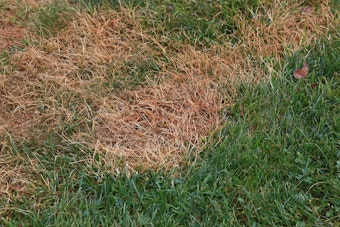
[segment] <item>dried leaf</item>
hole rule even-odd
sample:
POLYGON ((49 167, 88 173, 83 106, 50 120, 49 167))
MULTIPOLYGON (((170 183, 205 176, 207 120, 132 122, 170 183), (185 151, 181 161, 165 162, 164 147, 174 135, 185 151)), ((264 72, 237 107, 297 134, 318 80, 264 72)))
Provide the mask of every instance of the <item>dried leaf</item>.
POLYGON ((293 72, 293 76, 297 79, 302 79, 307 77, 309 68, 308 67, 307 63, 305 62, 304 61, 303 67, 299 69, 297 69, 293 72))

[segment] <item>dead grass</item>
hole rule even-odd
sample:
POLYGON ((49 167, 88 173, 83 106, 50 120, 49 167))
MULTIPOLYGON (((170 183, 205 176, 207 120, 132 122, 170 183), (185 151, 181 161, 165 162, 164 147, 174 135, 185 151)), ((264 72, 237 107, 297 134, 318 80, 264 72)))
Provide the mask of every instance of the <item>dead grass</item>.
MULTIPOLYGON (((34 185, 34 180, 33 175, 39 172, 37 169, 37 162, 27 157, 23 157, 16 153, 15 149, 13 149, 13 144, 9 144, 10 139, 7 141, 1 141, 0 146, 0 199, 5 198, 7 201, 0 201, 1 205, 5 204, 9 205, 12 201, 14 199, 21 196, 29 196, 33 193, 34 187, 31 186, 34 185)), ((0 217, 2 213, 2 210, 5 211, 7 207, 3 207, 0 211, 0 217)))
POLYGON ((25 38, 28 32, 27 24, 27 20, 29 16, 29 12, 39 7, 45 6, 53 2, 49 0, 26 0, 16 1, 6 0, 2 0, 0 3, 0 51, 8 50, 10 47, 14 46, 18 47, 23 48, 23 45, 21 41, 25 38))
POLYGON ((183 156, 183 152, 190 146, 200 147, 201 141, 219 122, 220 118, 219 111, 221 107, 221 103, 218 96, 215 91, 216 85, 208 79, 198 78, 186 75, 175 75, 175 77, 160 85, 151 85, 146 88, 131 92, 125 92, 125 96, 120 99, 113 97, 108 97, 101 107, 96 118, 96 149, 104 151, 108 157, 122 158, 128 162, 132 167, 137 167, 141 165, 143 169, 154 168, 160 166, 175 166, 179 164, 183 156))
POLYGON ((26 33, 26 29, 18 24, 17 22, 16 24, 17 16, 16 11, 17 5, 13 3, 8 1, 4 1, 1 8, 0 9, 0 51, 2 51, 13 45, 18 45, 19 43, 18 41, 22 39, 26 33))
POLYGON ((335 28, 336 24, 334 15, 331 12, 329 1, 323 1, 317 4, 310 2, 310 5, 304 5, 300 2, 284 1, 273 1, 268 5, 254 13, 254 17, 249 21, 247 21, 242 18, 239 19, 239 27, 234 35, 242 40, 240 41, 249 48, 249 50, 253 51, 260 57, 265 57, 269 56, 279 60, 287 54, 292 52, 302 47, 314 44, 322 35, 327 33, 335 28))
MULTIPOLYGON (((334 27, 334 20, 326 1, 319 7, 306 11, 303 6, 282 1, 276 1, 264 6, 250 22, 239 17, 239 29, 233 36, 239 40, 238 44, 226 43, 222 46, 213 46, 206 50, 197 50, 191 46, 182 44, 180 40, 164 45, 162 40, 158 40, 142 29, 140 16, 138 11, 131 9, 101 12, 92 16, 84 13, 77 14, 67 28, 56 36, 46 39, 30 34, 40 44, 29 46, 25 52, 18 52, 12 56, 12 64, 18 66, 9 74, 1 75, 1 101, 0 122, 2 126, 0 133, 3 139, 8 133, 17 140, 44 140, 49 133, 59 134, 66 141, 82 143, 104 156, 104 164, 113 168, 127 163, 132 169, 140 168, 145 169, 171 168, 181 164, 185 155, 190 147, 194 147, 198 152, 204 145, 204 139, 223 122, 221 111, 234 103, 234 84, 243 81, 254 81, 268 77, 259 63, 268 56, 278 60, 286 54, 312 43, 334 27), (117 73, 122 77, 129 78, 129 73, 122 74, 126 67, 126 62, 146 62, 151 59, 156 62, 159 69, 153 78, 149 77, 138 87, 130 89, 126 85, 120 90, 113 89, 111 85, 117 73), (68 131, 67 126, 76 126, 72 132, 68 131), (223 105, 221 100, 228 100, 223 105)), ((89 162, 96 166, 95 161, 90 158, 89 162)))

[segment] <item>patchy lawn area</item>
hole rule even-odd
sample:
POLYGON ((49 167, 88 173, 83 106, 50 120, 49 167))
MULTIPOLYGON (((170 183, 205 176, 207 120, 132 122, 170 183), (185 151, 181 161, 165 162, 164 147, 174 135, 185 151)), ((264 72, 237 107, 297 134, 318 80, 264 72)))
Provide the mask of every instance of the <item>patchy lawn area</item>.
POLYGON ((340 45, 339 30, 339 4, 335 1, 312 2, 294 1, 159 1, 155 0, 139 1, 83 0, 61 1, 17 1, 1 0, 0 5, 0 143, 0 225, 77 225, 84 226, 159 225, 164 226, 217 225, 234 226, 280 225, 335 226, 339 224, 340 203, 339 102, 340 45), (309 68, 307 77, 300 80, 293 78, 293 72, 301 67, 305 61, 309 68))

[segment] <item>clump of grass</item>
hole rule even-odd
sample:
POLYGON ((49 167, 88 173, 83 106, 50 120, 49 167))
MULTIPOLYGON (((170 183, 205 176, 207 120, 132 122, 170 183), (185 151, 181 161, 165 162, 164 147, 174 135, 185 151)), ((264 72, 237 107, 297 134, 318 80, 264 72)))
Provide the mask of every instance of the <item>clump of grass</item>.
POLYGON ((99 9, 99 8, 106 7, 113 9, 117 9, 123 4, 121 3, 126 1, 114 0, 71 0, 70 3, 72 4, 79 5, 84 8, 90 11, 91 12, 93 12, 99 9))
POLYGON ((119 100, 115 99, 108 99, 98 112, 96 119, 95 127, 97 132, 97 139, 96 148, 102 151, 108 157, 106 160, 115 161, 116 157, 123 157, 132 168, 140 167, 147 169, 160 163, 164 167, 171 163, 176 166, 181 160, 181 153, 186 150, 185 143, 195 146, 200 147, 200 135, 203 136, 218 124, 219 118, 220 101, 216 93, 210 88, 216 86, 208 80, 204 81, 195 81, 199 78, 187 77, 182 82, 178 82, 177 79, 168 80, 163 84, 144 87, 133 92, 125 92, 125 97, 119 100), (119 108, 117 112, 113 108, 119 108), (137 155, 143 153, 143 156, 137 155))
POLYGON ((1 69, 4 69, 5 66, 8 65, 9 61, 10 63, 10 53, 9 55, 8 51, 4 51, 0 52, 0 59, 1 69))
POLYGON ((127 4, 134 7, 138 6, 143 14, 144 19, 143 28, 157 36, 167 36, 169 40, 179 39, 186 43, 194 45, 198 47, 208 46, 212 44, 220 44, 228 40, 228 35, 232 34, 237 27, 237 21, 233 19, 236 14, 242 14, 249 18, 251 10, 256 7, 258 3, 256 0, 236 1, 226 1, 222 2, 216 1, 174 1, 162 2, 151 0, 147 1, 128 1, 127 4), (172 10, 168 10, 168 7, 172 7, 172 10))
POLYGON ((71 20, 73 13, 74 15, 74 10, 68 6, 63 1, 61 2, 56 1, 51 4, 42 7, 36 11, 35 15, 32 19, 33 29, 38 35, 43 36, 54 36, 61 31, 66 28, 71 20))
POLYGON ((0 23, 1 21, 0 30, 1 35, 0 40, 0 50, 2 56, 4 56, 5 52, 13 52, 17 50, 22 50, 24 45, 21 41, 25 38, 27 30, 26 25, 26 17, 29 11, 24 5, 14 1, 6 1, 1 1, 0 12, 0 23))
POLYGON ((137 0, 131 1, 103 0, 83 0, 81 1, 75 1, 79 4, 84 5, 92 11, 104 6, 108 8, 112 8, 117 10, 121 7, 131 7, 140 12, 143 17, 143 28, 149 30, 150 34, 158 36, 166 36, 170 39, 179 39, 186 43, 194 44, 198 47, 208 46, 214 44, 221 43, 228 39, 228 35, 232 34, 237 28, 237 22, 234 18, 235 15, 242 14, 249 19, 252 11, 259 5, 258 0, 230 1, 225 1, 221 2, 215 1, 166 1, 164 2, 155 0, 141 1, 137 0), (173 10, 168 10, 170 6, 173 10))
POLYGON ((331 13, 332 5, 327 1, 311 6, 308 11, 297 2, 288 3, 284 1, 278 1, 270 4, 261 4, 251 20, 245 20, 241 14, 239 17, 238 27, 233 35, 239 42, 247 46, 251 51, 256 52, 260 59, 263 60, 267 57, 273 57, 279 60, 289 54, 301 48, 301 46, 306 46, 315 44, 322 35, 336 30, 335 15, 331 13))
POLYGON ((111 87, 113 90, 120 91, 127 88, 132 89, 146 84, 148 80, 153 80, 160 69, 155 60, 153 59, 139 60, 141 59, 132 60, 132 59, 122 63, 122 67, 119 71, 112 69, 108 66, 107 75, 107 82, 106 86, 111 87))
POLYGON ((294 53, 292 58, 288 59, 287 64, 287 68, 297 68, 305 61, 307 62, 310 68, 309 78, 313 79, 317 79, 323 76, 333 77, 338 75, 340 71, 340 62, 336 59, 340 50, 340 39, 333 39, 328 42, 324 36, 321 40, 323 44, 322 47, 319 43, 315 45, 311 45, 294 53), (321 54, 322 58, 319 58, 321 54))
MULTIPOLYGON (((1 165, 0 170, 1 176, 0 181, 1 185, 0 190, 0 205, 2 209, 0 211, 0 224, 5 226, 17 223, 17 218, 23 218, 21 224, 31 225, 33 223, 28 220, 33 220, 39 216, 34 212, 38 212, 47 205, 53 206, 53 201, 48 198, 52 194, 57 195, 64 192, 65 186, 63 183, 66 179, 73 180, 79 179, 81 175, 86 173, 86 170, 81 168, 87 165, 85 161, 88 154, 83 153, 84 148, 81 148, 81 144, 72 144, 64 142, 55 136, 45 140, 45 139, 38 140, 31 143, 22 142, 14 142, 9 135, 6 140, 2 140, 0 145, 1 151, 1 165)), ((77 189, 75 184, 69 184, 70 188, 67 190, 75 192, 77 189)), ((39 219, 32 222, 39 223, 39 219)), ((54 218, 52 214, 51 218, 54 218)))
POLYGON ((30 198, 34 193, 34 189, 36 185, 36 177, 39 173, 38 160, 31 158, 21 151, 21 147, 17 145, 15 141, 9 135, 6 139, 1 140, 0 147, 0 160, 0 172, 1 176, 0 181, 0 205, 2 208, 0 211, 0 216, 2 217, 7 216, 7 212, 10 212, 11 202, 25 198, 30 198))

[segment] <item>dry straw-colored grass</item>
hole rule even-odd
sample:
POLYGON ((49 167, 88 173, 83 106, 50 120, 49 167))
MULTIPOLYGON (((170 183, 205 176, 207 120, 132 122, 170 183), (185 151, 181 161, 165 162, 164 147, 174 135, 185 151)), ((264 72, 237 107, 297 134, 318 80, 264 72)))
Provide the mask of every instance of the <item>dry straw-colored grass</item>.
POLYGON ((313 5, 311 1, 311 5, 304 5, 290 1, 274 1, 267 7, 254 13, 254 17, 249 22, 240 17, 239 24, 239 29, 234 35, 242 39, 242 43, 255 52, 260 56, 275 56, 279 61, 283 54, 289 53, 295 51, 303 46, 307 46, 315 43, 319 38, 330 30, 334 30, 334 26, 336 26, 336 21, 334 15, 331 13, 328 1, 322 1, 322 4, 313 5))
POLYGON ((17 16, 15 11, 17 7, 17 5, 12 2, 8 1, 0 2, 2 6, 1 8, 0 6, 0 51, 4 50, 9 47, 13 45, 20 45, 20 44, 19 40, 23 39, 24 36, 26 32, 26 29, 15 22, 17 20, 17 16))
MULTIPOLYGON (((84 13, 75 15, 67 28, 56 36, 46 39, 41 39, 31 34, 32 38, 38 40, 39 45, 31 45, 23 52, 19 52, 12 56, 12 63, 18 66, 9 73, 0 75, 1 99, 0 121, 2 129, 1 137, 9 134, 16 139, 33 140, 44 140, 49 133, 58 133, 67 142, 82 143, 105 157, 102 164, 114 167, 127 163, 131 168, 154 169, 161 167, 170 168, 180 165, 189 148, 194 147, 198 150, 204 146, 203 140, 210 132, 221 124, 222 118, 221 110, 232 103, 235 83, 246 80, 252 81, 268 77, 259 63, 264 58, 268 56, 278 60, 287 52, 299 49, 301 45, 311 44, 334 26, 334 19, 326 2, 317 9, 313 7, 309 10, 297 4, 289 4, 282 1, 276 1, 264 6, 249 23, 243 18, 239 18, 239 29, 232 35, 240 41, 237 45, 226 42, 224 46, 213 46, 206 50, 198 50, 179 41, 172 41, 171 45, 162 45, 163 41, 152 36, 141 28, 141 18, 137 10, 123 8, 119 11, 106 11, 91 16, 84 13), (126 62, 146 62, 151 60, 158 65, 159 70, 152 78, 146 77, 146 82, 141 86, 131 89, 114 90, 111 85, 114 81, 115 74, 128 77, 126 62), (70 134, 65 125, 77 125, 76 131, 70 134), (228 101, 222 105, 222 99, 228 101)), ((88 162, 95 164, 91 157, 88 162)))
POLYGON ((21 41, 25 38, 28 32, 28 29, 26 25, 26 19, 28 18, 29 12, 40 7, 46 6, 52 3, 54 0, 19 0, 15 1, 11 0, 1 0, 0 3, 0 52, 9 49, 7 48, 16 47, 23 48, 24 46, 21 41))

